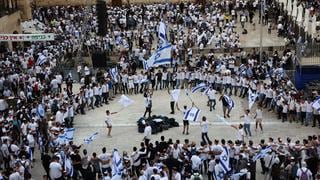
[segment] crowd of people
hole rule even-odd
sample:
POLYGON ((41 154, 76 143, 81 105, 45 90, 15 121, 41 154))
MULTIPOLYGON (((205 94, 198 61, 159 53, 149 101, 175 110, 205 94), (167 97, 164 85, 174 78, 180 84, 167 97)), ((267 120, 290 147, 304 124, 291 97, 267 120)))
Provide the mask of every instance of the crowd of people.
MULTIPOLYGON (((254 15, 259 4, 254 1, 220 2, 204 6, 193 4, 160 4, 123 7, 108 7, 108 33, 104 38, 96 35, 98 30, 95 6, 89 7, 57 7, 37 8, 33 10, 33 18, 44 24, 43 32, 56 33, 56 40, 51 42, 36 42, 24 47, 18 47, 13 51, 1 51, 0 105, 1 149, 0 158, 3 178, 16 179, 32 179, 31 170, 34 163, 41 161, 33 156, 40 150, 42 163, 46 173, 45 178, 56 179, 72 178, 95 179, 99 175, 107 179, 112 177, 112 156, 103 149, 100 155, 83 150, 83 155, 80 155, 80 148, 71 142, 61 142, 59 137, 72 128, 77 114, 81 114, 109 103, 115 94, 145 94, 147 112, 151 113, 152 95, 148 90, 177 89, 189 89, 203 82, 212 87, 208 96, 210 109, 214 110, 215 92, 232 96, 247 97, 249 89, 259 95, 257 102, 261 112, 257 114, 257 121, 262 122, 261 107, 274 111, 282 121, 297 122, 306 125, 320 126, 320 113, 310 105, 317 94, 309 95, 295 89, 293 84, 284 73, 294 57, 290 50, 284 51, 282 55, 276 52, 271 56, 264 55, 260 64, 258 54, 254 52, 249 54, 243 51, 238 54, 225 54, 217 57, 212 51, 208 54, 195 54, 192 50, 195 46, 201 50, 207 46, 213 49, 225 49, 240 48, 239 35, 234 28, 240 24, 244 29, 247 22, 253 23, 254 15), (84 53, 90 53, 95 50, 109 51, 111 53, 122 52, 119 61, 117 76, 112 76, 109 71, 100 71, 94 75, 86 65, 80 65, 78 69, 79 77, 74 77, 55 71, 62 61, 67 61, 76 56, 83 44, 84 53), (138 72, 141 64, 140 60, 151 55, 152 44, 157 44, 158 25, 161 20, 167 21, 169 38, 173 46, 172 67, 167 67, 138 72), (79 93, 72 88, 74 78, 78 78, 81 85, 79 93)), ((319 137, 311 136, 301 141, 292 142, 289 138, 285 144, 280 138, 276 141, 270 138, 268 143, 263 140, 257 146, 250 140, 247 145, 243 138, 236 141, 215 140, 198 143, 187 140, 183 142, 163 139, 158 143, 142 142, 139 147, 133 147, 133 154, 123 153, 123 170, 121 174, 122 178, 151 179, 176 179, 187 178, 196 179, 208 175, 209 179, 218 178, 220 154, 226 148, 229 153, 231 170, 222 176, 229 176, 239 173, 247 179, 255 179, 256 165, 252 157, 270 144, 272 149, 261 161, 263 173, 276 179, 282 175, 290 179, 306 175, 315 177, 318 171, 317 166, 319 158, 319 137)), ((250 135, 250 126, 245 126, 245 132, 250 135)), ((249 114, 244 125, 250 123, 249 114)))

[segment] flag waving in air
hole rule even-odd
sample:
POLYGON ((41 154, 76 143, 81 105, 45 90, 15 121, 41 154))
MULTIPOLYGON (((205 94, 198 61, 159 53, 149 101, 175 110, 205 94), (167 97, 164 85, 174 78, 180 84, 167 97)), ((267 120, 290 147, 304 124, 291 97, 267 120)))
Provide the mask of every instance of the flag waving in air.
POLYGON ((160 65, 171 64, 172 61, 171 56, 172 45, 170 44, 168 44, 160 48, 154 53, 152 55, 147 61, 147 67, 156 67, 160 65))
POLYGON ((165 23, 161 21, 159 27, 159 32, 158 30, 159 34, 159 38, 162 42, 163 45, 167 44, 167 38, 166 31, 166 27, 165 23))
POLYGON ((200 114, 201 110, 196 108, 197 107, 193 107, 187 111, 184 116, 184 120, 195 121, 197 121, 200 114))
POLYGON ((258 96, 255 92, 254 94, 250 88, 249 91, 249 98, 248 96, 249 100, 248 98, 249 105, 249 109, 251 109, 253 105, 256 100, 256 99, 258 96))
POLYGON ((205 89, 207 87, 205 83, 201 83, 199 84, 193 88, 192 88, 191 92, 194 93, 198 91, 198 90, 205 89))

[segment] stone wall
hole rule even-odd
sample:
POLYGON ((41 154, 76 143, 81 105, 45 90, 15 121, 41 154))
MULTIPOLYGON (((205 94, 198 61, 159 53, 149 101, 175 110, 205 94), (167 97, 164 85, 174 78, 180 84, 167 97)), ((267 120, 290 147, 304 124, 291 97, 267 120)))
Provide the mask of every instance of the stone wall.
POLYGON ((11 34, 16 31, 19 33, 21 33, 21 28, 20 24, 21 20, 20 11, 18 11, 14 13, 9 15, 4 16, 0 18, 0 33, 7 34, 11 34))

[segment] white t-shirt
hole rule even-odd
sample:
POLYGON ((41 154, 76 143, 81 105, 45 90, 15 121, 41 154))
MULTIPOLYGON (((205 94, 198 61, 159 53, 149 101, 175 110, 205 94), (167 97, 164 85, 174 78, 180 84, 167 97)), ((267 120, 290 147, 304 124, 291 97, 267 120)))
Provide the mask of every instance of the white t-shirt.
POLYGON ((308 176, 309 180, 311 179, 312 174, 310 170, 304 167, 300 168, 297 170, 297 172, 296 176, 300 178, 298 179, 300 180, 301 176, 302 176, 303 172, 306 172, 308 176))
POLYGON ((208 96, 210 100, 212 100, 216 99, 215 94, 216 94, 216 90, 212 89, 208 91, 208 96))
POLYGON ((98 156, 98 157, 101 161, 101 167, 104 168, 109 168, 110 167, 110 163, 111 155, 106 153, 103 153, 98 156))
POLYGON ((261 109, 257 109, 256 112, 256 116, 257 114, 256 118, 258 119, 262 119, 262 110, 261 109))
POLYGON ((244 140, 243 139, 244 133, 243 128, 239 129, 238 128, 237 135, 237 139, 240 141, 244 140))
POLYGON ((112 123, 110 115, 107 115, 105 121, 107 125, 108 126, 112 126, 112 123))
POLYGON ((60 177, 62 176, 62 172, 60 171, 62 171, 62 167, 60 163, 56 162, 51 162, 49 166, 50 170, 49 172, 50 176, 51 179, 55 179, 60 177))
POLYGON ((207 121, 201 121, 201 123, 200 124, 202 133, 207 133, 208 132, 208 128, 209 124, 207 121))
POLYGON ((201 160, 199 156, 195 155, 194 154, 191 158, 192 165, 192 169, 195 170, 199 170, 199 168, 201 164, 201 160))
POLYGON ((244 119, 243 117, 244 121, 244 124, 250 124, 251 120, 251 119, 249 115, 244 115, 244 119))

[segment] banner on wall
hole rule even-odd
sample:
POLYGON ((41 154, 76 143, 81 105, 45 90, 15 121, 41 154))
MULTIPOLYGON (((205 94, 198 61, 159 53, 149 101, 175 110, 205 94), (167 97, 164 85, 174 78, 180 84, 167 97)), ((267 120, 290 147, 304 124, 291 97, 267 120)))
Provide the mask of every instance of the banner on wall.
POLYGON ((0 42, 2 41, 6 42, 11 41, 53 41, 55 35, 51 33, 46 33, 44 34, 0 34, 0 42))

